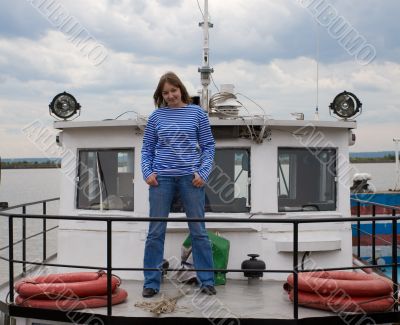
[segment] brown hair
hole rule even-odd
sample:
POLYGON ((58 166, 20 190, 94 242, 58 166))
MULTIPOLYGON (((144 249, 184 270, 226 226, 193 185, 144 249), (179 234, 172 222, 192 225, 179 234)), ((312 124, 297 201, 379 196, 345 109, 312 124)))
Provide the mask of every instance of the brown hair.
POLYGON ((166 82, 180 89, 181 93, 181 99, 183 103, 187 104, 191 103, 191 99, 188 93, 186 88, 183 84, 182 82, 177 75, 173 72, 168 72, 163 75, 160 78, 159 82, 155 91, 153 95, 154 102, 157 108, 163 107, 167 105, 162 95, 163 88, 166 82))

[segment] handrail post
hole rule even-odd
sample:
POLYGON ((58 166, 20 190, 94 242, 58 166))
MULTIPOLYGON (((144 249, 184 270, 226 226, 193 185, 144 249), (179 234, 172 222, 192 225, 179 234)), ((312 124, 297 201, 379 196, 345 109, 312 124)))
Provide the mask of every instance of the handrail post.
MULTIPOLYGON (((361 256, 361 229, 360 231, 361 224, 359 220, 357 222, 357 257, 360 258, 361 256)), ((357 202, 357 217, 360 218, 361 212, 361 203, 359 202, 357 202)))
MULTIPOLYGON (((25 264, 26 258, 26 217, 22 218, 22 260, 24 261, 22 265, 22 272, 25 277, 26 271, 26 262, 25 264)), ((26 206, 23 206, 22 208, 22 212, 25 216, 26 212, 26 206)))
POLYGON ((112 224, 111 220, 107 220, 107 316, 110 317, 112 316, 112 224))
POLYGON ((294 319, 298 320, 298 222, 294 220, 293 225, 293 275, 294 283, 293 281, 294 291, 293 299, 294 307, 294 319))
POLYGON ((14 267, 13 263, 14 257, 14 248, 13 241, 14 243, 13 228, 13 217, 9 215, 9 288, 10 302, 13 303, 14 301, 14 267))
MULTIPOLYGON (((46 218, 43 218, 43 262, 45 262, 47 258, 47 235, 46 231, 47 229, 46 218)), ((46 202, 43 202, 43 215, 46 215, 47 213, 47 207, 46 202)))
MULTIPOLYGON (((372 220, 372 264, 375 265, 376 265, 376 221, 374 220, 372 220)), ((375 219, 376 213, 376 206, 374 203, 372 206, 372 215, 373 219, 375 219)))
MULTIPOLYGON (((392 271, 393 291, 394 305, 393 307, 396 312, 398 311, 398 271, 397 266, 398 268, 397 255, 397 219, 393 219, 392 222, 392 271)), ((392 211, 393 218, 396 214, 396 212, 394 208, 392 211)))

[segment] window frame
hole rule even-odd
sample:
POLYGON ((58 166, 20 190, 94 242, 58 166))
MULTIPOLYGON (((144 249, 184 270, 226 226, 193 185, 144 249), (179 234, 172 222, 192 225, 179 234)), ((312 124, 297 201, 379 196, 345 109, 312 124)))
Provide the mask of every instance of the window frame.
MULTIPOLYGON (((236 214, 245 213, 249 213, 251 210, 251 182, 247 181, 248 195, 248 205, 246 199, 246 207, 245 211, 214 211, 209 209, 210 203, 209 205, 205 204, 205 212, 213 214, 214 213, 232 213, 236 214)), ((248 174, 248 180, 251 180, 251 147, 243 146, 226 146, 222 147, 215 147, 216 152, 226 150, 243 150, 247 152, 248 158, 249 169, 248 174)), ((178 204, 179 200, 177 202, 174 198, 170 211, 170 213, 180 213, 184 212, 184 208, 182 203, 178 204)), ((207 188, 210 181, 211 174, 205 186, 207 188)), ((205 200, 207 203, 207 192, 206 194, 207 189, 205 189, 205 200)), ((223 185, 221 189, 225 188, 223 185)), ((213 164, 214 166, 215 157, 213 164)))
MULTIPOLYGON (((223 147, 217 147, 216 146, 215 151, 226 150, 243 150, 247 152, 248 158, 248 164, 249 168, 248 173, 248 180, 250 180, 247 185, 248 189, 248 205, 246 205, 246 211, 233 211, 235 212, 229 211, 221 211, 215 212, 211 211, 208 213, 249 213, 251 210, 252 199, 251 194, 251 172, 252 168, 251 163, 251 147, 249 146, 225 146, 223 147)), ((207 205, 206 207, 206 213, 207 211, 207 205)))
POLYGON ((75 182, 75 203, 74 205, 76 210, 89 211, 93 212, 102 211, 117 211, 120 213, 131 213, 135 211, 135 188, 134 183, 136 175, 135 165, 136 153, 136 147, 122 147, 114 148, 116 147, 108 148, 100 147, 102 148, 77 148, 76 163, 77 164, 75 182), (132 160, 133 168, 133 196, 132 194, 133 202, 133 210, 111 209, 93 209, 83 208, 79 207, 79 190, 80 192, 79 186, 81 171, 81 154, 84 152, 104 152, 106 151, 118 151, 116 152, 124 151, 133 153, 133 162, 132 160))
MULTIPOLYGON (((302 212, 306 211, 308 212, 331 211, 337 211, 338 207, 338 186, 337 182, 338 172, 338 147, 288 147, 284 146, 277 148, 277 204, 278 212, 302 212), (333 150, 334 158, 329 160, 327 164, 327 168, 332 168, 331 165, 333 164, 334 171, 334 175, 332 175, 333 185, 333 189, 332 193, 334 202, 333 201, 331 208, 327 202, 326 204, 327 208, 321 210, 319 205, 308 202, 302 204, 302 209, 295 209, 296 205, 292 205, 293 209, 289 209, 292 207, 289 205, 285 205, 281 203, 284 199, 287 203, 290 200, 294 200, 296 199, 284 198, 280 198, 280 189, 281 183, 280 173, 281 175, 280 166, 280 150, 287 150, 283 153, 303 152, 307 152, 314 156, 313 152, 317 152, 319 154, 325 151, 331 152, 333 150), (288 210, 283 209, 286 207, 288 210)), ((299 171, 296 167, 294 180, 295 184, 293 185, 289 182, 289 191, 292 186, 297 189, 297 174, 299 171)), ((325 172, 321 177, 327 176, 325 172)), ((320 167, 324 165, 319 164, 320 167)), ((287 194, 290 196, 290 193, 287 194)))

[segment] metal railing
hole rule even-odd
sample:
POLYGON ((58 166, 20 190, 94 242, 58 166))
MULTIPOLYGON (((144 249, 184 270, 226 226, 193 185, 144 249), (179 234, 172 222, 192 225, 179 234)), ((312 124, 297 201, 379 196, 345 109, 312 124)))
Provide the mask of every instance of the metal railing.
MULTIPOLYGON (((352 270, 368 268, 392 267, 393 295, 394 302, 393 307, 394 312, 398 313, 398 287, 397 283, 398 279, 397 268, 398 264, 397 259, 397 223, 400 217, 395 215, 399 207, 390 207, 392 210, 392 216, 382 216, 362 217, 360 213, 360 207, 361 203, 371 203, 357 200, 353 200, 358 202, 358 210, 357 217, 315 218, 296 218, 288 219, 266 218, 228 218, 222 217, 194 218, 189 219, 180 217, 162 218, 150 218, 155 222, 184 222, 233 223, 247 223, 288 224, 292 224, 293 228, 293 265, 291 269, 280 269, 269 270, 265 269, 260 271, 266 273, 293 273, 293 319, 299 320, 299 301, 298 274, 302 272, 330 271, 341 270, 352 270), (344 267, 323 268, 308 270, 299 270, 299 225, 315 223, 324 223, 355 222, 360 230, 360 222, 370 221, 375 225, 376 221, 382 221, 384 220, 390 220, 392 224, 392 263, 381 265, 372 264, 372 265, 344 267)), ((102 269, 107 271, 107 319, 111 324, 112 310, 112 271, 160 271, 160 268, 139 268, 113 267, 112 262, 112 224, 118 222, 150 222, 149 217, 115 217, 81 216, 39 215, 27 214, 25 209, 22 214, 16 214, 6 213, 2 210, 0 216, 8 218, 9 242, 9 252, 7 260, 9 264, 9 299, 12 305, 14 302, 14 264, 47 266, 97 270, 102 269), (106 251, 107 261, 106 266, 80 265, 72 265, 52 263, 47 263, 45 260, 46 254, 43 255, 43 263, 28 261, 24 259, 20 260, 14 259, 14 236, 13 232, 14 224, 14 220, 19 218, 26 219, 61 220, 90 221, 100 221, 106 223, 107 244, 106 251)), ((202 272, 244 272, 244 269, 217 269, 195 269, 195 271, 202 272)), ((360 237, 358 237, 358 245, 357 250, 360 254, 360 237)), ((46 238, 44 235, 43 240, 44 240, 43 247, 45 253, 46 243, 46 238)), ((179 271, 179 269, 169 268, 164 271, 179 271)), ((246 269, 247 272, 260 272, 259 270, 252 270, 246 269)), ((44 228, 47 223, 43 222, 44 228)), ((45 207, 42 211, 46 212, 45 207)))
MULTIPOLYGON (((376 212, 378 207, 384 208, 391 211, 391 217, 396 218, 396 211, 400 211, 400 207, 393 206, 389 205, 362 200, 352 198, 351 200, 356 203, 356 212, 357 220, 356 224, 357 240, 357 257, 362 260, 361 251, 361 221, 363 221, 361 218, 361 209, 362 205, 369 207, 371 207, 371 233, 363 232, 365 234, 371 236, 371 266, 377 267, 376 248, 376 239, 382 239, 376 235, 376 222, 379 221, 392 220, 392 238, 391 242, 386 242, 392 246, 392 265, 393 261, 394 252, 396 252, 396 266, 397 264, 397 249, 400 248, 398 245, 397 230, 397 222, 394 221, 398 219, 389 219, 380 216, 378 217, 376 212)), ((395 271, 393 266, 392 269, 392 279, 395 275, 397 281, 397 272, 393 273, 395 271)), ((391 266, 391 264, 381 264, 377 266, 382 268, 386 266, 391 266)))
MULTIPOLYGON (((0 248, 0 252, 9 249, 13 250, 15 246, 22 243, 22 260, 26 261, 26 251, 27 253, 26 245, 28 240, 42 235, 42 260, 43 264, 48 258, 47 253, 47 233, 53 230, 58 228, 58 226, 50 227, 52 228, 47 229, 47 222, 45 217, 42 218, 42 231, 28 236, 27 235, 26 218, 22 216, 21 230, 22 238, 16 242, 12 241, 8 243, 9 244, 0 248)), ((0 209, 1 213, 12 210, 21 209, 22 211, 22 215, 27 215, 27 207, 32 206, 38 205, 42 205, 42 213, 44 217, 47 213, 47 203, 57 201, 60 199, 58 198, 52 198, 50 199, 26 203, 8 207, 4 209, 0 209)), ((22 263, 22 276, 26 274, 27 270, 26 267, 26 263, 22 263)))

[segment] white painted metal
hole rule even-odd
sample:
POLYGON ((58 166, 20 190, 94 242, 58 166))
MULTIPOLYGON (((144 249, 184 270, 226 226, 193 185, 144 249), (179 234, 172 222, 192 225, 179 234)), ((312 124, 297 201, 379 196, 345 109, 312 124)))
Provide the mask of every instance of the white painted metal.
MULTIPOLYGON (((310 128, 308 129, 317 128, 329 128, 340 129, 342 128, 347 130, 356 128, 356 121, 346 121, 342 120, 338 121, 321 121, 299 120, 282 120, 266 119, 252 116, 254 117, 243 117, 232 119, 223 119, 214 117, 210 117, 210 124, 214 126, 223 125, 245 125, 249 123, 252 125, 266 125, 271 127, 278 126, 286 128, 310 128)), ((81 128, 116 127, 129 126, 136 127, 135 131, 143 130, 145 121, 142 116, 142 119, 122 120, 92 121, 54 121, 54 128, 60 130, 81 128)))
POLYGON ((211 79, 211 74, 213 71, 209 64, 209 28, 213 26, 209 21, 208 0, 204 0, 204 4, 203 21, 199 24, 203 30, 203 43, 202 62, 202 66, 199 70, 202 87, 201 94, 201 105, 205 111, 209 112, 209 92, 208 87, 210 83, 211 79))
MULTIPOLYGON (((258 144, 246 139, 229 139, 217 140, 217 147, 247 147, 251 149, 251 212, 261 213, 248 221, 261 217, 287 218, 348 217, 350 209, 349 190, 351 170, 348 157, 348 129, 356 127, 354 122, 329 122, 315 121, 312 127, 309 121, 284 121, 270 120, 271 140, 258 144), (330 212, 295 212, 278 214, 277 183, 277 155, 279 147, 304 147, 302 146, 337 147, 338 159, 337 210, 330 212), (303 134, 306 128, 311 129, 318 139, 303 134)), ((143 125, 130 121, 77 122, 56 122, 56 128, 63 129, 62 144, 65 153, 62 160, 62 171, 60 213, 66 215, 141 216, 147 216, 149 208, 148 199, 148 185, 141 179, 140 158, 143 125), (134 212, 118 211, 93 211, 76 209, 76 201, 77 151, 82 148, 135 148, 134 174, 134 212)), ((293 234, 291 225, 285 224, 208 224, 207 227, 230 240, 231 246, 228 268, 239 268, 248 253, 259 253, 261 259, 266 261, 268 269, 291 269, 293 260, 291 249, 293 234)), ((58 238, 58 263, 102 266, 106 265, 106 243, 105 224, 100 222, 61 221, 58 238)), ((300 251, 307 249, 313 251, 310 258, 317 267, 351 266, 352 256, 351 228, 349 223, 336 223, 334 224, 306 224, 299 227, 300 251)), ((138 222, 113 223, 113 267, 142 267, 143 254, 147 228, 147 224, 138 222)), ((188 233, 186 224, 172 223, 168 225, 165 252, 165 258, 172 258, 179 265, 181 245, 188 233)), ((125 279, 142 279, 142 272, 119 272, 120 276, 125 279)), ((240 120, 211 120, 214 125, 240 125, 240 120)), ((240 217, 249 217, 246 213, 236 214, 208 213, 207 217, 219 216, 240 217)), ((269 273, 263 278, 281 280, 287 275, 269 273)), ((228 273, 228 278, 244 278, 241 273, 228 273)), ((182 214, 171 214, 169 216, 181 216, 182 214)))

